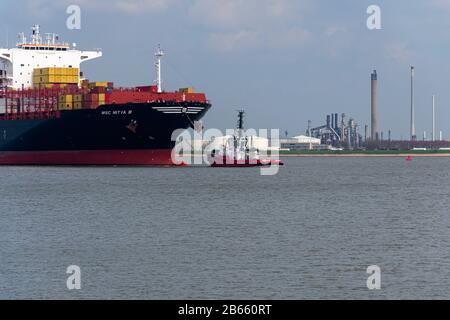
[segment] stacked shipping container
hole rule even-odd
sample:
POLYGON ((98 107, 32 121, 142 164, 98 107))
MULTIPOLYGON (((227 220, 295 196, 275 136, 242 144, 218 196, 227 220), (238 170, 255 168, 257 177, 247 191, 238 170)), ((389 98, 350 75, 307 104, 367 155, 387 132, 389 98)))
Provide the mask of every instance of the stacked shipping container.
POLYGON ((79 81, 79 68, 55 68, 40 68, 34 69, 33 74, 33 85, 36 87, 44 87, 49 88, 55 85, 59 85, 60 87, 64 87, 64 85, 77 85, 79 81))
POLYGON ((195 93, 195 89, 193 87, 189 87, 187 88, 180 88, 179 91, 180 93, 184 93, 191 94, 195 93))
POLYGON ((69 94, 64 94, 66 95, 60 95, 58 101, 58 110, 72 110, 73 108, 73 95, 69 94))
MULTIPOLYGON (((175 92, 167 92, 157 93, 157 86, 141 86, 133 88, 123 88, 113 89, 113 82, 93 82, 91 83, 87 80, 80 80, 80 87, 76 84, 69 84, 45 83, 40 83, 35 89, 13 93, 7 96, 15 96, 19 97, 21 107, 25 113, 29 113, 32 109, 32 105, 37 105, 38 110, 67 110, 94 109, 106 104, 148 103, 155 102, 182 102, 186 101, 197 102, 207 102, 205 95, 202 93, 195 93, 194 88, 182 88, 175 92), (48 88, 47 85, 53 85, 48 88), (37 103, 36 101, 44 101, 37 103)), ((40 69, 35 69, 36 75, 40 78, 45 78, 46 81, 53 81, 64 68, 44 68, 40 69)), ((74 68, 71 72, 78 72, 78 69, 74 68)), ((9 109, 20 108, 14 105, 9 109)), ((10 100, 14 101, 15 97, 10 100)))
POLYGON ((82 104, 83 100, 83 95, 81 94, 74 94, 73 97, 73 109, 81 109, 83 108, 82 104))

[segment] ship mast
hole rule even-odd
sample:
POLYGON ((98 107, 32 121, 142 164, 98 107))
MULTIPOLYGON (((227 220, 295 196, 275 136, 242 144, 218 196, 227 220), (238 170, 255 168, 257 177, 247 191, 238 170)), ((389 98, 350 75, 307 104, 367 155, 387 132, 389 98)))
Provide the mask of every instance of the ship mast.
POLYGON ((161 60, 164 55, 164 53, 161 49, 159 45, 158 48, 158 49, 156 53, 155 54, 156 60, 155 67, 156 65, 157 78, 156 82, 157 88, 158 93, 161 93, 162 91, 161 68, 161 60))
POLYGON ((39 24, 35 24, 32 28, 32 44, 40 44, 42 43, 42 39, 40 33, 40 26, 39 24))

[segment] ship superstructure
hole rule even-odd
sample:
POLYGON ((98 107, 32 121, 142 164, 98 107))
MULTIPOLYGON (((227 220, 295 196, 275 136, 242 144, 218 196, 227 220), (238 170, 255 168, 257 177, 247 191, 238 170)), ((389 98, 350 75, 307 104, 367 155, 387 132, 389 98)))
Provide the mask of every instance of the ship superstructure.
POLYGON ((35 24, 32 28, 32 34, 29 39, 23 33, 19 34, 19 40, 16 47, 11 49, 0 48, 0 86, 7 86, 14 89, 27 89, 33 87, 33 71, 39 68, 54 67, 71 68, 80 69, 80 63, 101 57, 103 53, 99 50, 95 51, 84 51, 76 50, 76 46, 59 41, 59 36, 54 33, 48 33, 43 37, 40 32, 40 26, 35 24))

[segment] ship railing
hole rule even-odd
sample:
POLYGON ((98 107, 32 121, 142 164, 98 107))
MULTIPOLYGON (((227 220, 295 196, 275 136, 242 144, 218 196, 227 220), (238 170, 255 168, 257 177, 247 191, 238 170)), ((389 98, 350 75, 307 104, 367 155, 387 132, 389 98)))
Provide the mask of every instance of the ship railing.
POLYGON ((60 116, 60 111, 58 111, 58 102, 60 94, 78 94, 83 92, 82 89, 76 88, 41 88, 13 89, 5 88, 3 91, 2 105, 4 105, 4 113, 0 118, 4 120, 38 119, 56 118, 60 116))
MULTIPOLYGON (((133 87, 116 87, 112 90, 114 91, 125 92, 147 93, 159 94, 157 92, 145 91, 140 90, 139 88, 133 87)), ((163 91, 160 93, 165 94, 182 94, 184 93, 178 92, 171 92, 163 91)), ((209 104, 211 103, 210 100, 205 100, 201 102, 204 102, 209 104)), ((179 103, 178 99, 173 99, 175 100, 179 103)))
POLYGON ((114 91, 129 92, 139 92, 137 88, 127 87, 116 87, 115 86, 114 91))

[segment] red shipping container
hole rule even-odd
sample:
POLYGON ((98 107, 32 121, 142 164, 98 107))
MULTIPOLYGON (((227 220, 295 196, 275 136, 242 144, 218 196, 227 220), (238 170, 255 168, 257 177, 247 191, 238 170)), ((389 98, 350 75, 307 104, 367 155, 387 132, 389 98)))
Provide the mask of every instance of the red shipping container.
POLYGON ((94 109, 98 107, 99 105, 99 103, 95 101, 84 101, 82 105, 84 109, 94 109))
POLYGON ((93 87, 95 88, 91 89, 91 93, 104 93, 106 92, 106 88, 104 87, 93 87))
POLYGON ((87 93, 83 94, 82 100, 85 101, 90 101, 91 99, 91 98, 90 94, 85 94, 87 93))
POLYGON ((157 91, 157 86, 152 85, 150 86, 140 86, 136 87, 136 90, 139 92, 151 92, 156 93, 157 91))

